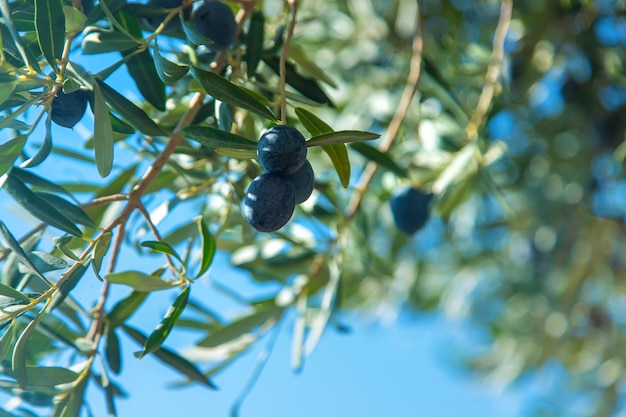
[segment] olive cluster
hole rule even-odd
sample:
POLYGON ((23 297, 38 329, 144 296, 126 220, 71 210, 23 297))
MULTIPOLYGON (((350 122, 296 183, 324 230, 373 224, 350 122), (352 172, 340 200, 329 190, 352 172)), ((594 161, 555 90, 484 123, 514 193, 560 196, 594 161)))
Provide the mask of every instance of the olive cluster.
POLYGON ((243 204, 243 213, 246 219, 252 227, 261 232, 272 232, 281 228, 290 220, 296 205, 306 201, 312 193, 314 185, 314 172, 306 158, 307 154, 307 145, 304 137, 296 128, 286 125, 277 125, 267 130, 259 140, 257 148, 257 157, 265 172, 253 180, 247 189, 243 204))

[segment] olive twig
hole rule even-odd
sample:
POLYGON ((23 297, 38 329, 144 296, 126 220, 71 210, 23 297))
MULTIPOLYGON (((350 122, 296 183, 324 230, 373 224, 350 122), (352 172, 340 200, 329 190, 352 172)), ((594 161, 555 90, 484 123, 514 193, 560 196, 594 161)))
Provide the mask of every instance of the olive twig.
POLYGON ((279 71, 280 77, 280 96, 281 118, 282 123, 286 123, 287 116, 286 115, 286 108, 287 104, 286 97, 286 61, 289 48, 294 31, 296 21, 298 4, 296 0, 288 0, 290 7, 290 12, 291 16, 285 41, 283 45, 280 57, 279 71))
MULTIPOLYGON (((382 153, 388 151, 396 138, 417 90, 417 86, 419 82, 421 71, 423 40, 421 24, 419 5, 416 15, 416 30, 412 44, 412 55, 407 82, 402 94, 396 111, 379 146, 379 149, 382 153)), ((361 204, 364 194, 378 167, 374 161, 368 163, 360 178, 356 188, 357 191, 350 202, 346 214, 346 219, 349 220, 356 214, 361 204)))
POLYGON ((493 41, 491 61, 488 67, 483 88, 478 103, 469 123, 466 127, 465 132, 469 141, 475 141, 478 137, 478 131, 491 105, 495 91, 497 81, 504 57, 504 45, 506 37, 511 21, 513 2, 512 0, 502 0, 501 6, 500 17, 495 32, 493 41))

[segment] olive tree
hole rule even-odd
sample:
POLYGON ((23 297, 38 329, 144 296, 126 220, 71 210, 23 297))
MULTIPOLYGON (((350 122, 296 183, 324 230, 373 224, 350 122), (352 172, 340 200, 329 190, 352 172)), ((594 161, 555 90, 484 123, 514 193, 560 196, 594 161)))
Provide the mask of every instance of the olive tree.
MULTIPOLYGON (((554 389, 590 394, 584 414, 611 415, 619 412, 623 376, 624 232, 623 171, 625 119, 623 2, 562 1, 553 2, 394 0, 301 1, 295 0, 178 1, 0 0, 2 54, 0 64, 0 180, 5 205, 21 216, 0 214, 0 331, 1 389, 33 406, 46 408, 54 416, 75 416, 95 405, 85 403, 86 389, 102 389, 110 415, 124 387, 123 350, 154 357, 183 377, 179 385, 198 384, 214 389, 212 377, 283 324, 292 328, 294 369, 299 369, 329 328, 345 329, 337 314, 344 310, 418 313, 435 309, 478 330, 486 348, 464 350, 460 363, 477 373, 507 384, 561 366, 568 378, 554 389), (272 295, 250 300, 214 278, 218 257, 261 284, 272 283, 272 295), (240 304, 241 314, 231 318, 214 309, 203 282, 240 304), (190 354, 167 337, 184 328, 198 338, 190 354), (141 328, 132 318, 147 314, 155 326, 141 328), (63 167, 81 163, 80 176, 68 176, 63 167), (90 297, 76 296, 85 284, 97 289, 90 297), (227 354, 208 364, 202 360, 218 350, 227 354), (288 130, 289 134, 275 141, 269 135, 288 130), (157 299, 162 312, 146 307, 157 299), (289 177, 303 166, 302 178, 289 177)), ((540 402, 535 411, 544 415, 571 412, 568 404, 540 402)))

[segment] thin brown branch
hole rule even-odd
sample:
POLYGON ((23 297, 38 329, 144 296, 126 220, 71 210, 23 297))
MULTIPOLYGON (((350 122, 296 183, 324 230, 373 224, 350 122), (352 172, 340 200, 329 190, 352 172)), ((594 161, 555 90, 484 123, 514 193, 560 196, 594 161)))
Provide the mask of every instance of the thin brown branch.
POLYGON ((84 209, 105 205, 115 202, 128 200, 128 194, 115 194, 111 195, 97 198, 87 203, 81 204, 80 207, 84 209))
POLYGON ((504 45, 506 37, 511 21, 513 4, 513 0, 503 0, 501 4, 500 17, 494 35, 491 60, 486 73, 485 80, 477 106, 465 130, 468 140, 473 141, 478 138, 478 132, 491 106, 504 57, 504 45))
MULTIPOLYGON (((391 147, 396 138, 412 102, 420 79, 422 58, 423 40, 419 7, 416 16, 416 32, 413 39, 412 46, 412 57, 410 63, 410 68, 406 84, 398 104, 397 110, 393 117, 379 146, 380 152, 387 152, 391 147)), ((366 190, 376 171, 378 166, 375 162, 369 162, 361 176, 356 188, 356 192, 349 204, 346 214, 346 218, 350 219, 355 215, 359 208, 366 190)))
POLYGON ((297 15, 298 4, 296 0, 288 0, 288 4, 290 5, 290 19, 286 38, 281 51, 279 69, 280 79, 280 83, 279 87, 280 91, 280 96, 281 122, 286 123, 287 118, 286 109, 287 105, 286 96, 286 61, 294 31, 297 15))

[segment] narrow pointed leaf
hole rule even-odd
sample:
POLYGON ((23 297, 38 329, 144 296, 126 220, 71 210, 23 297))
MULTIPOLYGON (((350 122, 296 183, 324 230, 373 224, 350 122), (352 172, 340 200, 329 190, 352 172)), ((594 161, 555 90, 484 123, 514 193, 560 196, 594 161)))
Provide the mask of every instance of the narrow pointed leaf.
POLYGON ((54 194, 39 192, 35 192, 36 195, 62 213, 72 222, 92 228, 97 227, 84 210, 77 205, 54 194))
POLYGON ((312 136, 318 136, 331 133, 334 131, 331 127, 311 112, 303 108, 299 107, 294 110, 298 118, 303 125, 312 136))
MULTIPOLYGON (((191 380, 197 382, 214 389, 217 387, 199 371, 192 363, 173 352, 167 349, 160 347, 152 353, 165 364, 186 376, 191 380)), ((142 346, 146 343, 147 337, 137 330, 130 326, 124 325, 123 328, 129 336, 142 346)))
POLYGON ((7 245, 12 252, 21 262, 29 267, 42 279, 47 282, 47 279, 39 272, 17 240, 11 233, 3 222, 0 219, 0 233, 3 237, 7 245))
POLYGON ((214 237, 200 216, 197 221, 199 232, 201 236, 202 248, 202 257, 200 269, 196 277, 199 277, 205 273, 209 268, 213 261, 215 255, 216 249, 216 242, 214 237))
POLYGON ((251 332, 255 329, 263 325, 267 322, 276 318, 283 309, 276 307, 261 310, 239 319, 224 327, 212 333, 197 344, 198 346, 211 348, 216 347, 235 339, 241 336, 251 332))
POLYGON ((65 30, 68 35, 75 35, 83 29, 87 20, 87 18, 85 14, 75 7, 65 5, 67 6, 63 6, 63 11, 65 18, 65 30))
POLYGON ((25 135, 20 135, 0 145, 0 176, 7 172, 13 165, 15 161, 21 154, 23 148, 26 142, 27 136, 25 135))
POLYGON ((69 369, 60 367, 50 367, 30 366, 26 366, 26 372, 28 384, 32 386, 52 386, 61 384, 65 384, 73 382, 77 379, 79 374, 69 369))
POLYGON ((189 126, 180 130, 180 132, 185 138, 190 139, 210 148, 231 148, 252 151, 256 151, 257 147, 257 143, 246 138, 235 134, 207 126, 189 126))
POLYGON ((183 263, 182 259, 175 250, 175 249, 165 242, 161 241, 146 241, 141 243, 141 247, 146 247, 158 252, 164 253, 173 256, 182 263, 183 263))
POLYGON ((83 54, 87 55, 92 54, 98 54, 110 52, 124 51, 137 48, 140 44, 136 40, 123 33, 114 31, 93 31, 84 36, 81 46, 83 54))
POLYGON ((237 85, 216 74, 193 67, 191 71, 194 77, 202 86, 207 93, 216 99, 244 109, 273 121, 277 119, 275 116, 260 99, 258 95, 243 87, 237 85))
MULTIPOLYGON (((163 111, 165 110, 165 86, 163 82, 159 77, 155 66, 155 62, 148 48, 142 52, 136 53, 125 63, 130 76, 134 81, 139 91, 145 99, 157 109, 163 111)), ((127 12, 123 9, 115 15, 121 26, 125 28, 130 34, 139 39, 142 37, 141 29, 137 20, 131 13, 127 12)), ((131 53, 131 51, 125 51, 121 54, 125 56, 131 53)))
POLYGON ((162 320, 152 333, 149 336, 144 344, 143 350, 139 353, 138 357, 143 357, 148 353, 152 353, 160 347, 169 335, 173 327, 185 308, 187 303, 190 291, 190 286, 183 289, 174 302, 167 311, 162 320))
POLYGON ((186 38, 192 43, 196 45, 209 45, 215 42, 211 38, 206 37, 195 30, 192 24, 185 19, 179 16, 182 28, 186 38))
POLYGON ((62 304, 63 302, 69 294, 75 287, 83 276, 86 270, 87 270, 87 266, 80 262, 72 271, 67 279, 60 285, 58 289, 53 296, 51 301, 50 310, 52 310, 62 304))
MULTIPOLYGON (((331 107, 335 107, 331 100, 322 89, 315 79, 305 77, 298 73, 294 65, 288 62, 286 64, 286 82, 304 96, 320 104, 327 104, 331 107)), ((262 59, 268 67, 272 69, 276 74, 280 73, 279 57, 266 57, 262 59)))
POLYGON ((101 3, 105 1, 105 6, 111 13, 115 12, 123 7, 127 4, 127 0, 102 0, 96 4, 91 12, 88 17, 87 25, 91 25, 96 22, 104 18, 105 14, 101 3))
POLYGON ((25 328, 18 338, 13 349, 12 362, 12 369, 14 377, 21 388, 25 388, 28 384, 28 378, 26 361, 27 351, 27 344, 33 332, 43 317, 46 309, 44 305, 37 315, 25 328))
POLYGON ((113 164, 113 154, 114 136, 108 109, 105 99, 97 82, 94 86, 94 134, 93 138, 95 159, 98 172, 103 178, 109 175, 113 164))
POLYGON ((119 301, 111 310, 107 317, 110 328, 114 328, 120 325, 130 317, 145 300, 149 294, 148 292, 133 291, 132 293, 125 298, 119 301))
POLYGON ((181 283, 177 280, 163 280, 161 277, 148 275, 137 271, 128 271, 124 272, 108 274, 106 278, 109 282, 127 285, 138 291, 152 291, 173 288, 181 283))
POLYGON ((119 339, 113 328, 109 326, 109 329, 106 335, 105 356, 110 369, 113 373, 118 374, 121 370, 121 355, 120 348, 119 339))
POLYGON ((384 153, 373 147, 364 143, 352 143, 350 147, 366 158, 370 160, 387 169, 395 174, 400 177, 406 177, 407 175, 406 171, 397 165, 393 159, 386 153, 384 153))
POLYGON ((78 237, 83 236, 79 228, 66 217, 45 201, 40 198, 34 193, 22 182, 12 175, 9 175, 3 187, 12 198, 27 211, 45 223, 50 225, 67 233, 74 235, 78 237))
MULTIPOLYGON (((4 30, 4 27, 13 41, 10 44, 15 53, 15 57, 23 61, 16 66, 27 65, 35 70, 39 70, 37 63, 37 59, 27 53, 22 39, 19 34, 13 21, 11 12, 8 0, 0 0, 0 12, 4 18, 4 25, 0 25, 4 30)), ((3 51, 7 53, 9 42, 3 42, 3 51)), ((3 29, 2 35, 4 38, 5 32, 3 29)))
POLYGON ((96 79, 96 83, 100 88, 107 102, 123 119, 126 122, 144 134, 156 136, 162 136, 166 134, 144 111, 121 94, 101 80, 96 79))
POLYGON ((337 173, 341 183, 344 188, 348 187, 350 181, 351 167, 347 149, 345 144, 339 144, 322 146, 323 151, 329 156, 337 173))
POLYGON ((307 141, 307 146, 311 147, 312 146, 333 145, 354 142, 358 142, 376 139, 381 136, 380 135, 373 133, 361 131, 353 131, 348 130, 344 131, 339 131, 313 137, 307 141))
POLYGON ((249 27, 246 39, 246 55, 245 55, 247 67, 247 74, 249 78, 253 78, 255 74, 263 53, 264 33, 264 14, 260 11, 255 11, 252 15, 250 19, 249 27))
POLYGON ((0 283, 0 295, 16 299, 22 301, 26 302, 30 302, 30 298, 25 295, 11 287, 7 285, 0 283))
POLYGON ((13 345, 13 340, 16 333, 17 326, 15 325, 16 321, 9 321, 9 326, 6 330, 4 334, 0 338, 0 362, 4 361, 9 354, 13 345))
POLYGON ((45 252, 33 251, 26 254, 36 269, 34 271, 30 266, 23 264, 19 264, 18 270, 22 273, 35 273, 38 271, 42 273, 57 270, 64 269, 69 266, 66 261, 61 258, 45 252))
MULTIPOLYGON (((0 104, 2 104, 10 98, 18 83, 16 80, 12 80, 14 81, 9 81, 0 83, 0 104)), ((0 41, 0 46, 1 44, 1 39, 0 41)))
POLYGON ((56 193, 60 193, 65 194, 71 197, 73 196, 70 193, 62 187, 42 177, 35 174, 31 171, 20 168, 14 167, 11 171, 10 175, 25 183, 30 184, 38 188, 51 192, 56 193))
POLYGON ((99 238, 95 245, 93 256, 92 267, 96 276, 102 281, 103 280, 100 274, 100 270, 102 265, 102 261, 104 257, 108 251, 110 246, 112 236, 111 232, 106 232, 99 238))
POLYGON ((37 37, 40 49, 51 67, 56 71, 56 60, 62 58, 65 39, 65 16, 63 10, 63 3, 59 0, 35 0, 35 21, 37 37))
POLYGON ((46 132, 44 136, 44 141, 41 147, 34 156, 29 159, 20 165, 24 168, 29 168, 34 167, 42 163, 49 155, 52 149, 51 121, 49 115, 45 123, 46 132))
POLYGON ((158 49, 158 45, 155 41, 154 48, 154 61, 158 75, 163 82, 167 84, 171 84, 177 81, 188 73, 190 68, 188 65, 180 65, 171 61, 170 61, 161 55, 158 49))

